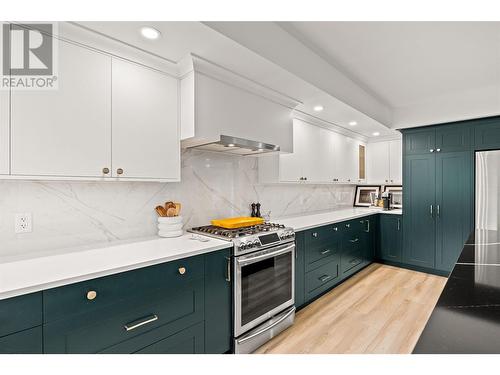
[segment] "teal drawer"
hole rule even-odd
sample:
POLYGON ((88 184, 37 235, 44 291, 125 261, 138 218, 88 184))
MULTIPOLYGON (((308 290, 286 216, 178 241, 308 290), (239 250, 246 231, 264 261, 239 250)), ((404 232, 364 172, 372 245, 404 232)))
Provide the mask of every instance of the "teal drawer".
POLYGON ((132 305, 136 303, 141 304, 145 294, 162 291, 165 296, 170 290, 182 290, 195 280, 204 277, 204 256, 197 256, 109 276, 86 281, 48 290, 43 292, 44 322, 49 323, 61 319, 67 319, 73 315, 102 312, 98 315, 103 318, 108 314, 115 314, 112 306, 124 301, 132 301, 132 305), (96 296, 94 299, 88 299, 88 292, 95 292, 96 296))
POLYGON ((138 354, 200 354, 204 353, 204 323, 200 323, 196 325, 188 328, 178 333, 153 344, 136 352, 138 354))
POLYGON ((0 354, 42 354, 42 327, 36 327, 2 337, 0 339, 0 354))
POLYGON ((337 233, 333 228, 338 226, 328 225, 326 225, 328 226, 324 226, 305 231, 304 233, 305 243, 306 248, 313 246, 317 246, 324 243, 337 233))
MULTIPOLYGON (((134 295, 130 298, 117 301, 113 304, 108 304, 105 309, 89 311, 79 314, 74 314, 66 319, 61 319, 44 325, 44 350, 48 353, 96 353, 136 337, 153 331, 161 327, 166 330, 179 331, 203 320, 204 316, 204 281, 201 277, 192 281, 182 283, 181 287, 175 284, 168 288, 145 291, 141 298, 134 295), (125 326, 136 326, 138 327, 127 331, 125 326), (146 321, 150 321, 143 325, 138 324, 146 321)), ((154 343, 157 338, 152 334, 151 342, 146 341, 148 336, 143 336, 143 347, 154 343)))
POLYGON ((182 330, 174 329, 170 326, 163 326, 151 331, 106 349, 99 352, 99 354, 131 354, 135 353, 150 354, 192 354, 204 352, 204 322, 200 322, 182 330))
POLYGON ((306 299, 308 300, 315 297, 325 291, 334 286, 339 280, 339 269, 338 256, 335 256, 334 260, 315 269, 311 271, 306 273, 305 279, 306 299))
POLYGON ((361 265, 365 259, 363 249, 357 242, 354 246, 352 246, 343 252, 340 257, 341 273, 343 275, 347 273, 356 267, 361 265))
POLYGON ((308 247, 305 252, 305 268, 306 272, 312 270, 332 261, 335 257, 339 258, 338 257, 340 250, 340 236, 339 235, 331 237, 327 242, 319 243, 308 247))
POLYGON ((34 327, 42 324, 42 293, 35 293, 2 300, 0 300, 0 337, 19 331, 34 327))

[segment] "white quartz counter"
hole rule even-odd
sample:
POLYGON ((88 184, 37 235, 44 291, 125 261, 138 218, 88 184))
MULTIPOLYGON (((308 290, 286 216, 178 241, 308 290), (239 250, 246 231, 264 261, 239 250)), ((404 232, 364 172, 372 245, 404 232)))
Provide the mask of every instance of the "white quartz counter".
POLYGON ((287 226, 292 228, 296 231, 306 230, 320 226, 331 224, 348 220, 366 216, 372 214, 402 214, 402 210, 400 209, 385 211, 379 208, 350 207, 350 208, 321 212, 313 214, 300 215, 278 219, 276 221, 287 226))
MULTIPOLYGON (((191 239, 191 233, 175 238, 161 238, 155 237, 141 240, 125 241, 102 245, 68 249, 61 249, 33 256, 0 258, 0 300, 20 295, 126 271, 231 247, 231 242, 205 237, 209 240, 205 242, 191 239)), ((360 208, 349 208, 283 218, 273 220, 299 231, 365 216, 372 214, 402 214, 402 210, 383 211, 377 208, 360 208)))
POLYGON ((108 275, 196 255, 227 248, 233 246, 230 242, 210 238, 206 243, 191 239, 191 233, 175 238, 160 238, 156 237, 139 241, 125 241, 120 243, 74 249, 63 249, 31 258, 0 258, 0 299, 7 298, 108 275))

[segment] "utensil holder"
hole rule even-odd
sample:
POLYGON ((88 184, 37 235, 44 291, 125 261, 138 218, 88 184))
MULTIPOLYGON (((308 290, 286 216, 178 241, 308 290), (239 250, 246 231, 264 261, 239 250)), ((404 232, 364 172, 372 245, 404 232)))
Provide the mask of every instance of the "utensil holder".
POLYGON ((183 235, 183 221, 182 216, 176 216, 174 217, 158 217, 158 235, 161 237, 168 237, 166 238, 174 237, 178 237, 183 235))

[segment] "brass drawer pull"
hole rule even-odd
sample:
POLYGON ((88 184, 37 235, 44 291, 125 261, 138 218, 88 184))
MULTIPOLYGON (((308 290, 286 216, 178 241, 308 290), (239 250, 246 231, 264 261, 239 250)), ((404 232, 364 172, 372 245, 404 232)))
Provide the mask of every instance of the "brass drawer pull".
POLYGON ((359 238, 354 238, 356 239, 348 240, 352 243, 354 243, 359 241, 359 238))
POLYGON ((135 329, 142 326, 153 322, 159 319, 157 315, 155 314, 148 317, 143 320, 137 320, 133 322, 129 323, 124 326, 124 328, 127 332, 135 329))
POLYGON ((94 300, 97 296, 97 292, 93 290, 89 291, 88 291, 86 295, 87 300, 94 300))
POLYGON ((333 227, 334 232, 335 231, 338 231, 338 227, 333 227))
POLYGON ((186 272, 186 268, 184 267, 180 267, 178 270, 179 274, 184 275, 186 272))
POLYGON ((333 277, 329 275, 324 275, 319 278, 319 279, 321 282, 325 282, 331 279, 333 277))
POLYGON ((312 235, 313 237, 317 238, 318 237, 318 233, 317 232, 313 232, 312 235))
POLYGON ((321 255, 325 255, 331 252, 331 250, 330 249, 326 249, 326 250, 321 251, 321 255))
POLYGON ((345 224, 346 229, 347 228, 350 228, 350 224, 345 224))

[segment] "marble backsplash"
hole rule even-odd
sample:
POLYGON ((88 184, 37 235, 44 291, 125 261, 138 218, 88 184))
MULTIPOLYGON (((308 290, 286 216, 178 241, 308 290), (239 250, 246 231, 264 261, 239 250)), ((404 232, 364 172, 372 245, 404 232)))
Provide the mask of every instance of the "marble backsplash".
POLYGON ((271 218, 353 205, 354 186, 332 185, 304 185, 296 184, 284 185, 272 184, 262 185, 258 183, 258 162, 256 158, 234 156, 190 150, 182 153, 182 181, 178 183, 130 182, 77 182, 0 180, 0 257, 48 251, 55 249, 152 236, 156 234, 156 214, 152 208, 168 200, 181 201, 185 228, 208 224, 212 218, 249 215, 249 203, 259 201, 262 205, 262 214, 271 211, 271 218), (33 233, 14 234, 14 214, 31 212, 33 220, 33 233))

